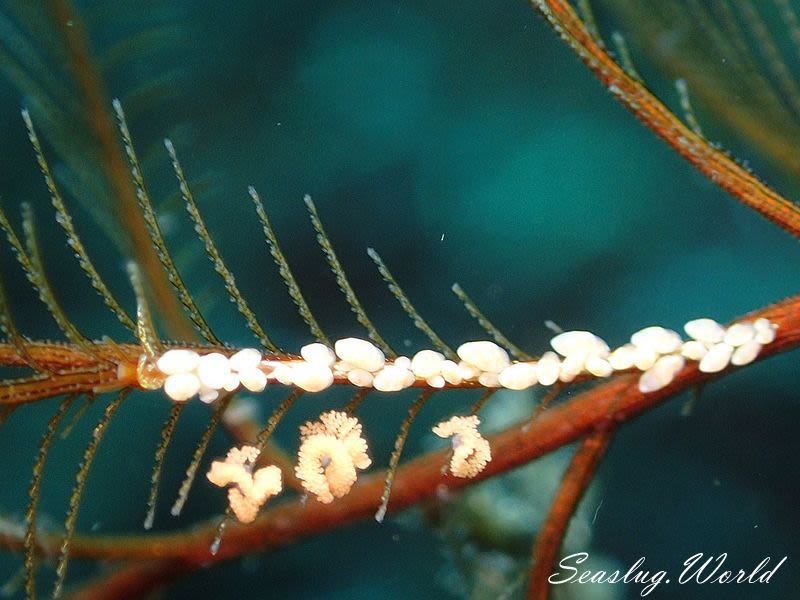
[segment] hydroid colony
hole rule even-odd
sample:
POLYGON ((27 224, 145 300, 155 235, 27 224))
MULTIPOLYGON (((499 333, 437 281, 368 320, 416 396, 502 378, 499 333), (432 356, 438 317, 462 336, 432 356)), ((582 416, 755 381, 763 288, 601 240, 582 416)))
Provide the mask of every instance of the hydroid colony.
MULTIPOLYGON (((259 392, 275 384, 296 389, 278 407, 253 443, 231 448, 224 460, 213 461, 205 477, 216 486, 227 489, 228 514, 245 524, 254 522, 263 506, 284 490, 284 476, 276 464, 263 464, 271 433, 300 394, 321 392, 333 385, 346 385, 360 390, 344 411, 328 411, 300 428, 300 441, 294 473, 304 493, 327 505, 348 496, 361 472, 372 465, 366 436, 353 413, 369 391, 389 393, 415 387, 424 389, 401 427, 375 516, 381 521, 388 510, 395 473, 410 426, 425 401, 434 391, 451 388, 468 388, 524 390, 534 386, 557 386, 637 372, 638 390, 646 395, 666 388, 691 363, 701 373, 711 374, 751 363, 776 337, 777 325, 766 318, 738 321, 726 327, 709 318, 692 319, 683 326, 688 339, 669 329, 652 325, 634 333, 628 343, 612 350, 602 338, 588 331, 563 331, 550 340, 551 349, 534 359, 517 348, 495 329, 459 287, 454 289, 495 340, 467 341, 452 351, 421 318, 374 249, 369 252, 392 291, 415 324, 435 345, 409 357, 395 354, 373 328, 335 255, 310 198, 305 198, 321 245, 348 301, 371 339, 351 337, 330 341, 320 330, 282 254, 256 191, 249 190, 272 252, 291 295, 318 341, 301 347, 298 355, 278 351, 259 325, 214 244, 191 195, 173 146, 166 144, 191 217, 216 270, 253 333, 264 343, 262 348, 233 349, 220 344, 174 273, 187 311, 209 346, 162 343, 154 328, 139 269, 131 262, 130 277, 138 302, 135 318, 128 316, 100 278, 72 227, 27 113, 23 115, 63 228, 87 275, 112 311, 137 335, 139 345, 88 341, 66 318, 44 276, 29 215, 24 220, 22 241, 1 211, 0 222, 21 265, 71 345, 30 342, 17 333, 7 312, 3 322, 10 340, 3 348, 4 364, 29 367, 38 373, 4 386, 0 398, 11 407, 62 394, 71 394, 49 425, 52 432, 76 395, 123 391, 110 404, 87 451, 70 504, 57 571, 55 594, 61 593, 85 478, 106 427, 130 389, 161 391, 175 403, 157 450, 146 527, 152 526, 163 458, 182 406, 195 397, 215 408, 211 423, 202 438, 172 511, 180 514, 210 437, 236 391, 259 392)), ((477 412, 487 395, 466 416, 453 416, 433 427, 433 434, 451 442, 448 472, 456 478, 471 479, 482 473, 493 457, 490 441, 480 433, 477 412)), ((35 479, 31 489, 30 521, 25 540, 29 592, 33 589, 36 541, 35 519, 39 482, 35 479)), ((141 183, 140 198, 165 270, 175 271, 141 183)), ((115 104, 135 179, 139 170, 120 104, 115 104)), ((222 520, 209 551, 218 552, 227 518, 222 520)), ((50 436, 45 438, 37 472, 46 459, 50 436)))
MULTIPOLYGON (((410 319, 435 346, 408 356, 397 355, 378 334, 349 284, 310 198, 305 199, 321 246, 348 302, 370 338, 346 337, 331 342, 318 326, 285 260, 257 192, 249 190, 270 248, 290 294, 317 341, 301 347, 298 355, 279 351, 259 324, 215 246, 191 194, 173 145, 166 143, 190 216, 211 260, 232 300, 263 347, 235 349, 219 343, 181 281, 163 240, 143 183, 120 103, 114 104, 152 241, 194 325, 205 339, 207 346, 163 342, 154 328, 139 266, 130 262, 129 275, 138 302, 135 318, 125 312, 99 276, 71 224, 27 112, 23 115, 62 226, 85 272, 110 309, 137 336, 139 344, 88 341, 64 315, 44 275, 29 214, 25 213, 22 241, 1 210, 0 222, 19 262, 55 320, 71 343, 67 346, 28 341, 18 333, 7 311, 2 319, 10 341, 2 347, 6 364, 33 368, 35 375, 6 384, 0 392, 2 402, 12 406, 69 393, 64 409, 77 395, 121 391, 109 406, 87 451, 71 501, 57 569, 56 595, 63 584, 85 479, 105 429, 130 389, 160 390, 176 404, 165 424, 156 454, 146 527, 152 526, 164 456, 183 405, 194 397, 215 407, 213 417, 200 442, 171 513, 180 514, 212 434, 238 390, 258 393, 275 384, 295 389, 275 410, 254 441, 230 449, 225 460, 213 462, 205 477, 214 485, 227 489, 228 509, 209 548, 212 554, 218 553, 229 515, 244 523, 253 523, 264 504, 284 490, 284 474, 277 464, 265 464, 270 437, 284 415, 301 394, 322 392, 333 385, 346 385, 359 390, 344 411, 326 411, 315 421, 302 425, 294 474, 303 492, 323 504, 341 501, 350 493, 360 473, 372 464, 361 422, 352 414, 370 391, 390 393, 417 386, 423 390, 400 428, 375 515, 380 522, 389 508, 392 486, 409 429, 423 404, 435 391, 452 388, 481 388, 487 392, 467 416, 454 416, 434 426, 433 434, 450 441, 449 473, 456 478, 471 479, 482 473, 493 458, 491 444, 479 431, 480 420, 475 414, 495 389, 525 390, 533 386, 558 386, 638 372, 638 391, 648 395, 666 388, 693 363, 699 373, 712 374, 752 362, 776 337, 777 324, 765 317, 738 321, 726 327, 707 317, 685 323, 686 341, 675 331, 652 325, 632 334, 629 342, 612 350, 602 338, 588 331, 565 331, 550 339, 551 348, 536 359, 521 351, 490 323, 460 288, 453 289, 494 340, 466 341, 452 351, 423 320, 374 249, 369 254, 410 319)), ((39 486, 36 479, 31 489, 30 519, 25 540, 29 592, 33 589, 36 543, 35 517, 39 486)), ((37 472, 46 459, 49 438, 45 438, 37 472)), ((53 431, 63 415, 60 410, 50 423, 53 431)))
MULTIPOLYGON (((0 221, 20 264, 69 343, 63 344, 28 340, 16 328, 4 301, 2 315, 8 341, 0 347, 3 365, 28 370, 21 379, 5 382, 0 392, 4 418, 20 405, 55 396, 66 396, 48 423, 33 470, 26 526, 21 536, 8 535, 6 544, 25 550, 26 592, 34 597, 38 552, 57 555, 54 595, 60 594, 75 536, 80 501, 91 464, 109 424, 132 388, 164 393, 173 403, 158 445, 145 527, 152 526, 163 460, 185 403, 197 398, 213 407, 212 417, 198 445, 172 512, 180 514, 215 429, 222 420, 234 394, 243 390, 259 394, 269 386, 287 386, 292 389, 263 425, 209 467, 205 478, 227 494, 229 512, 214 526, 222 528, 230 515, 245 524, 227 547, 198 534, 196 544, 127 545, 118 539, 108 545, 117 556, 163 560, 152 574, 139 578, 154 583, 176 565, 154 551, 179 553, 180 567, 190 569, 256 549, 263 541, 242 543, 244 530, 265 538, 262 523, 272 523, 269 514, 258 517, 265 504, 291 486, 312 499, 311 507, 330 507, 353 520, 376 478, 362 475, 373 463, 366 431, 354 412, 371 392, 391 393, 414 387, 422 389, 401 427, 380 493, 368 497, 370 509, 380 521, 386 512, 406 436, 422 405, 439 389, 480 388, 485 394, 466 414, 452 416, 433 426, 433 432, 449 450, 444 465, 455 480, 451 487, 508 469, 543 453, 523 436, 514 439, 525 451, 510 460, 508 437, 483 435, 477 413, 494 390, 550 387, 556 392, 566 385, 605 379, 592 393, 533 416, 560 427, 534 429, 542 438, 580 422, 569 435, 549 443, 553 446, 584 439, 564 480, 564 493, 554 500, 554 513, 570 515, 619 423, 679 390, 797 343, 796 305, 790 301, 767 310, 767 316, 745 317, 726 327, 707 317, 690 321, 683 327, 688 338, 663 327, 649 326, 633 334, 629 342, 615 349, 589 331, 560 332, 538 359, 526 355, 495 328, 457 285, 454 290, 491 339, 468 341, 451 350, 421 317, 374 249, 368 252, 411 321, 430 339, 431 347, 407 356, 398 355, 381 337, 352 288, 309 197, 306 201, 318 239, 342 292, 365 332, 365 337, 328 338, 310 310, 282 252, 258 193, 248 190, 271 252, 288 290, 316 343, 301 347, 298 355, 280 350, 256 318, 216 246, 196 204, 172 142, 165 143, 189 216, 214 268, 234 304, 261 345, 257 348, 229 348, 214 334, 185 285, 165 244, 120 104, 114 103, 139 205, 160 265, 203 343, 164 341, 151 322, 144 265, 131 264, 130 273, 137 300, 136 315, 128 314, 106 286, 81 243, 53 177, 27 111, 23 115, 60 224, 89 281, 122 324, 133 332, 136 343, 88 340, 64 314, 43 272, 30 211, 24 210, 21 237, 1 212, 0 221), (115 391, 95 429, 76 477, 63 533, 53 543, 36 525, 42 472, 53 437, 72 404, 82 395, 93 396, 115 391), (270 435, 301 394, 322 392, 333 385, 349 386, 356 394, 343 410, 326 410, 300 427, 297 458, 288 462, 270 446, 270 435)), ((649 93, 628 63, 619 65, 609 57, 587 12, 582 21, 567 2, 544 0, 533 3, 618 99, 721 187, 793 233, 800 231, 796 208, 761 183, 703 138, 698 128, 687 128, 649 93)), ((445 474, 421 477, 415 497, 403 496, 402 507, 434 495, 445 474)), ((562 536, 552 533, 538 542, 536 568, 548 568, 547 549, 557 548, 562 536)), ((313 510, 305 514, 304 527, 324 529, 323 520, 313 510)), ((419 473, 419 465, 411 465, 409 480, 419 473)), ((77 552, 87 552, 86 544, 78 539, 77 552)), ((534 571, 533 588, 543 589, 534 571)))
MULTIPOLYGON (((420 350, 411 358, 399 355, 387 361, 382 350, 368 340, 353 338, 337 339, 333 349, 319 342, 302 347, 298 358, 269 357, 254 348, 241 349, 228 356, 219 352, 203 353, 187 348, 172 348, 157 357, 154 370, 146 353, 138 357, 139 386, 151 389, 161 386, 168 397, 179 404, 197 396, 202 402, 213 403, 223 394, 237 391, 240 387, 252 392, 262 392, 269 383, 296 387, 310 393, 320 392, 337 383, 384 392, 396 392, 414 386, 438 389, 463 385, 516 390, 571 382, 578 378, 602 378, 634 370, 642 371, 637 383, 640 391, 647 394, 668 386, 689 360, 697 362, 699 372, 716 374, 731 365, 743 366, 755 360, 763 346, 774 341, 776 325, 764 318, 734 323, 726 328, 708 317, 688 321, 684 328, 690 339, 685 342, 677 332, 656 325, 635 332, 628 343, 612 351, 601 338, 587 331, 570 331, 557 334, 550 342, 554 351, 547 351, 537 360, 512 361, 507 351, 489 340, 466 342, 457 348, 458 363, 431 349, 420 350)), ((325 504, 347 494, 356 480, 357 472, 371 465, 359 421, 343 412, 323 412, 319 422, 302 426, 296 473, 306 491, 325 504)), ((281 492, 280 475, 274 466, 252 471, 260 450, 249 446, 231 450, 225 462, 213 462, 207 478, 220 487, 235 485, 229 492, 230 507, 241 522, 252 522, 265 500, 281 492), (260 477, 270 483, 254 484, 260 477)), ((441 438, 452 438, 453 453, 448 470, 456 477, 470 478, 480 473, 491 458, 490 444, 478 433, 479 418, 472 415, 465 417, 456 416, 435 426, 432 431, 441 438)), ((385 512, 389 491, 388 483, 379 516, 385 512)))

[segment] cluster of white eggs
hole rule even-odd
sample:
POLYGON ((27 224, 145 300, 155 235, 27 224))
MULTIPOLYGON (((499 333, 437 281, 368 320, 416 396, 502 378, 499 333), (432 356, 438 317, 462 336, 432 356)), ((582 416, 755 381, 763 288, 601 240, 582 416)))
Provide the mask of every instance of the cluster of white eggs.
POLYGON ((368 340, 348 338, 337 340, 332 348, 318 342, 302 347, 299 358, 278 359, 263 355, 257 349, 243 349, 230 356, 217 352, 202 354, 190 349, 169 349, 158 358, 156 365, 163 377, 163 390, 174 401, 185 401, 197 394, 204 403, 216 400, 222 391, 233 392, 241 387, 254 392, 262 391, 270 381, 296 386, 308 392, 322 391, 338 380, 347 380, 354 386, 386 392, 398 391, 416 385, 438 388, 467 382, 491 388, 498 387, 521 390, 538 384, 548 386, 558 382, 569 382, 580 376, 608 377, 616 372, 640 370, 639 389, 645 393, 661 389, 670 383, 688 360, 698 362, 700 372, 713 373, 721 371, 731 364, 739 366, 754 361, 763 346, 774 340, 776 325, 763 317, 751 322, 738 322, 726 328, 712 319, 702 318, 687 322, 683 328, 690 339, 685 342, 677 332, 658 326, 647 327, 633 334, 629 342, 613 350, 599 337, 588 331, 564 331, 550 340, 553 351, 546 351, 538 360, 513 362, 505 350, 492 341, 471 341, 457 347, 458 363, 435 350, 423 350, 410 357, 401 356, 388 361, 382 351, 368 340))
POLYGON ((254 392, 261 392, 267 386, 267 376, 261 367, 262 355, 258 350, 247 348, 239 351, 229 357, 221 353, 215 352, 202 355, 190 349, 172 349, 165 352, 158 358, 156 365, 159 371, 165 376, 163 386, 165 393, 174 401, 185 401, 198 394, 203 402, 210 403, 217 399, 222 390, 231 392, 242 387, 254 392))

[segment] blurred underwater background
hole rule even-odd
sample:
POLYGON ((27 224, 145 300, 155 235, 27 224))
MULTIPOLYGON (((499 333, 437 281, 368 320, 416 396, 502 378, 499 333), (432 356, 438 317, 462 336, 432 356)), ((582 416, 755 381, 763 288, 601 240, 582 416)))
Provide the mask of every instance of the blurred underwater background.
MULTIPOLYGON (((232 346, 256 343, 227 297, 186 215, 162 138, 172 139, 210 230, 255 312, 281 346, 294 350, 311 340, 274 266, 246 190, 252 184, 264 200, 283 249, 315 314, 330 337, 363 336, 319 250, 302 198, 309 193, 364 306, 386 339, 405 354, 429 345, 400 309, 365 252, 375 247, 424 317, 450 344, 486 337, 449 289, 457 281, 511 340, 535 355, 545 350, 552 334, 547 319, 566 329, 589 329, 616 346, 641 327, 655 323, 678 330, 685 321, 705 315, 723 322, 797 292, 800 275, 797 241, 740 205, 689 166, 617 104, 525 1, 239 2, 76 1, 109 97, 121 99, 168 245, 216 334, 232 346)), ((788 599, 800 585, 796 528, 800 520, 797 355, 790 352, 710 383, 687 409, 688 395, 680 396, 622 427, 573 523, 564 550, 590 552, 594 568, 625 569, 644 555, 647 567, 676 573, 692 553, 728 554, 731 567, 752 568, 765 556, 789 558, 768 585, 663 585, 650 598, 713 599, 788 599)), ((570 453, 558 453, 439 502, 392 515, 382 524, 366 521, 279 549, 198 571, 166 588, 164 598, 523 598, 531 545, 570 453)), ((75 88, 42 3, 0 0, 0 203, 16 225, 21 201, 32 204, 48 276, 67 314, 91 338, 131 339, 94 293, 66 246, 18 112, 29 108, 79 231, 98 268, 130 312, 134 308, 120 238, 75 88)), ((762 83, 745 68, 762 66, 759 41, 748 29, 748 2, 664 0, 651 9, 634 0, 597 0, 593 5, 601 33, 622 32, 642 78, 671 108, 681 111, 673 80, 685 76, 702 129, 789 198, 800 197, 800 172, 794 132, 800 125, 789 89, 774 94, 788 109, 771 111, 762 87, 775 78, 766 63, 762 83), (753 50, 751 61, 726 55, 726 9, 753 50)), ((157 394, 138 394, 121 407, 92 469, 77 524, 79 532, 142 532, 152 460, 169 403, 157 394)), ((6 523, 22 522, 36 447, 56 402, 51 400, 15 412, 0 429, 0 514, 6 523)), ((198 476, 182 517, 173 518, 168 511, 209 414, 205 405, 188 407, 168 454, 155 530, 178 530, 224 511, 225 495, 198 476)), ((106 403, 97 401, 49 455, 39 525, 58 531, 85 444, 106 403)), ((359 411, 376 469, 385 467, 413 394, 371 395, 359 411)), ((17 326, 34 340, 58 337, 57 330, 3 243, 0 268, 17 326)), ((433 423, 469 407, 478 392, 445 392, 434 397, 413 425, 403 460, 444 444, 429 432, 433 423)), ((302 397, 274 434, 281 446, 295 451, 298 424, 348 400, 347 389, 302 397)), ((501 392, 481 415, 489 431, 527 418, 535 405, 535 392, 501 392)), ((793 39, 777 2, 758 3, 759 22, 769 29, 794 78, 800 75, 793 39)), ((639 585, 559 586, 556 599, 638 598, 639 585)), ((12 598, 21 556, 0 553, 0 584, 12 598)), ((75 559, 67 582, 72 586, 108 567, 75 559)), ((284 393, 270 388, 251 403, 263 421, 284 393)), ((227 452, 231 439, 220 429, 211 442, 206 462, 227 452)), ((52 581, 52 565, 43 565, 41 581, 52 581)))

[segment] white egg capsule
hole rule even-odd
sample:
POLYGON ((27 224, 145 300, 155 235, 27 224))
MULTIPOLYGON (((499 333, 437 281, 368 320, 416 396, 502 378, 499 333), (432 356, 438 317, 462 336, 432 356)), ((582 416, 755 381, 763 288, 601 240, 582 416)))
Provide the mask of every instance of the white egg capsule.
POLYGON ((586 358, 585 369, 591 374, 597 377, 607 377, 611 375, 614 370, 609 361, 599 356, 593 355, 586 358))
POLYGON ((324 344, 320 343, 312 343, 306 345, 301 348, 300 353, 303 359, 307 362, 321 364, 327 367, 331 367, 336 360, 336 356, 333 350, 324 344))
POLYGON ((202 386, 198 392, 198 396, 200 400, 204 403, 209 404, 215 401, 219 398, 219 391, 214 389, 208 388, 202 386))
POLYGON ((221 353, 211 353, 202 356, 196 369, 197 375, 202 385, 214 389, 222 389, 227 379, 231 372, 229 364, 229 359, 221 353))
POLYGON ((372 373, 363 369, 353 369, 347 372, 347 377, 349 382, 356 386, 365 388, 372 387, 374 377, 372 373))
POLYGON ((761 350, 762 346, 759 342, 754 339, 747 342, 737 348, 733 353, 731 360, 732 365, 741 366, 754 362, 761 350))
POLYGON ((660 371, 654 366, 642 373, 638 381, 638 388, 641 393, 650 393, 661 389, 670 383, 674 377, 672 374, 660 371))
POLYGON ((294 378, 293 369, 286 365, 280 365, 274 366, 274 368, 270 375, 273 378, 283 385, 292 385, 294 382, 294 378))
POLYGON ((768 344, 775 340, 777 325, 764 318, 759 318, 753 323, 756 331, 755 336, 755 340, 762 345, 768 344))
POLYGON ((200 355, 196 352, 186 349, 172 349, 167 351, 159 357, 156 364, 159 370, 166 375, 172 375, 182 373, 188 373, 194 370, 197 366, 200 360, 200 355))
POLYGON ((374 373, 381 370, 385 363, 385 356, 383 352, 369 341, 356 338, 346 338, 335 341, 335 354, 342 360, 354 366, 374 373))
POLYGON ((591 332, 577 330, 575 331, 569 331, 559 334, 550 340, 550 344, 555 351, 562 356, 566 357, 577 353, 596 354, 606 355, 609 351, 609 347, 603 340, 591 332))
POLYGON ((416 376, 422 378, 427 378, 435 376, 441 373, 442 367, 445 361, 445 357, 442 353, 431 350, 422 350, 414 355, 411 361, 410 367, 416 376))
POLYGON ((700 361, 707 354, 708 350, 707 346, 703 342, 696 340, 691 340, 684 343, 681 349, 681 353, 685 358, 696 361, 700 361))
POLYGON ((731 345, 720 343, 711 347, 707 353, 700 362, 698 367, 701 372, 710 373, 715 373, 724 370, 730 362, 734 349, 731 345))
POLYGON ((708 345, 712 345, 721 342, 725 335, 725 328, 714 320, 709 318, 701 318, 689 321, 684 326, 684 331, 692 338, 708 345))
POLYGON ((539 384, 547 386, 554 384, 559 378, 561 364, 558 356, 555 352, 549 351, 544 353, 536 365, 539 384))
POLYGON ((685 361, 683 357, 676 355, 665 355, 657 360, 654 365, 640 376, 638 384, 639 390, 643 393, 649 393, 661 389, 669 384, 674 380, 675 376, 685 365, 685 361))
POLYGON ((514 390, 524 390, 538 383, 538 372, 535 364, 526 362, 522 362, 513 364, 505 369, 499 374, 498 381, 502 387, 514 390))
POLYGON ((490 373, 487 371, 478 375, 478 382, 484 387, 500 387, 500 376, 496 373, 490 373))
POLYGON ((457 350, 457 354, 461 360, 471 365, 484 372, 499 373, 510 364, 510 359, 508 353, 502 348, 493 342, 489 341, 475 341, 462 344, 457 350))
POLYGON ((164 391, 168 397, 175 401, 180 402, 185 401, 197 394, 201 386, 200 381, 196 375, 192 373, 180 373, 169 375, 164 382, 164 391))
POLYGON ((459 385, 463 379, 460 374, 458 364, 451 360, 446 360, 442 362, 441 373, 446 382, 452 385, 459 385))
POLYGON ((634 333, 631 337, 631 343, 638 347, 652 350, 659 354, 668 354, 674 352, 680 348, 683 341, 677 332, 658 326, 651 326, 634 333))
POLYGON ((434 388, 442 388, 446 385, 446 381, 442 375, 434 375, 436 376, 428 377, 426 380, 427 385, 434 388))
POLYGON ((648 370, 655 364, 659 357, 658 353, 654 349, 643 346, 636 346, 634 358, 635 358, 634 365, 637 369, 644 371, 648 370))
POLYGON ((351 364, 344 361, 336 361, 332 367, 336 375, 345 374, 352 370, 356 368, 355 366, 351 364))
POLYGON ((738 347, 754 339, 756 331, 754 326, 750 323, 735 323, 727 329, 723 342, 734 347, 738 347))
POLYGON ((229 360, 229 366, 232 371, 243 371, 257 367, 260 362, 262 357, 260 352, 258 350, 251 348, 247 348, 239 351, 232 355, 229 360))
POLYGON ((411 371, 411 359, 406 356, 398 356, 393 360, 393 364, 398 367, 406 369, 411 371))
POLYGON ((658 368, 675 375, 685 367, 686 363, 685 358, 679 355, 671 354, 661 357, 654 366, 658 366, 658 368))
POLYGON ((756 331, 761 331, 773 328, 773 324, 767 319, 763 317, 760 317, 753 322, 753 325, 756 331))
POLYGON ((608 359, 608 360, 612 368, 616 371, 628 370, 634 366, 636 358, 636 347, 631 344, 626 344, 612 351, 608 359))
POLYGON ((239 372, 239 378, 242 386, 248 390, 255 393, 263 391, 267 385, 267 376, 261 369, 254 367, 239 372))
POLYGON ((373 387, 377 390, 387 392, 399 391, 411 386, 416 381, 413 373, 405 368, 394 365, 387 365, 374 376, 373 383, 373 387))
POLYGON ((326 389, 331 386, 334 380, 333 374, 330 368, 322 364, 306 362, 291 366, 291 378, 295 386, 309 392, 318 392, 326 389))
POLYGON ((239 374, 231 372, 226 379, 226 380, 222 388, 226 391, 231 392, 237 389, 241 383, 240 380, 239 374))
POLYGON ((478 368, 462 360, 457 364, 458 372, 459 376, 464 380, 473 380, 477 379, 482 371, 478 368))
POLYGON ((579 350, 568 355, 562 360, 560 370, 560 379, 566 382, 571 381, 580 374, 584 369, 585 363, 588 355, 585 351, 579 350))
POLYGON ((564 369, 563 364, 559 374, 558 380, 563 383, 569 383, 573 381, 577 376, 575 373, 564 369))
POLYGON ((759 344, 765 345, 773 342, 776 336, 775 329, 768 329, 770 330, 757 331, 755 335, 755 339, 759 344))
POLYGON ((499 379, 499 375, 497 373, 489 372, 483 372, 478 376, 478 381, 483 387, 492 388, 500 387, 499 379))
POLYGON ((665 381, 661 375, 651 368, 641 374, 638 381, 638 388, 641 393, 650 393, 662 388, 671 382, 671 377, 665 381))

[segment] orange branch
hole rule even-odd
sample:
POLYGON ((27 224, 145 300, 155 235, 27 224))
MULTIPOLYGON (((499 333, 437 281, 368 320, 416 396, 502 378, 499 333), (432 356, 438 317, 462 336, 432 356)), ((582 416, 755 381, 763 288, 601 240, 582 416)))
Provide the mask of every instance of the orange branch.
POLYGON ((592 480, 613 436, 614 428, 599 430, 586 438, 575 453, 568 468, 552 501, 550 511, 538 534, 534 548, 532 569, 528 592, 528 600, 548 600, 550 588, 549 578, 559 552, 570 521, 579 503, 592 480))
MULTIPOLYGON (((39 342, 25 341, 24 346, 26 351, 35 364, 51 369, 74 369, 99 366, 104 363, 115 362, 123 362, 130 363, 135 367, 139 356, 143 351, 139 345, 98 342, 92 344, 92 354, 87 352, 79 346, 73 344, 50 342, 39 342)), ((19 355, 14 345, 6 343, 0 343, 0 365, 7 367, 27 367, 28 363, 19 355)))
POLYGON ((146 278, 159 311, 163 316, 171 337, 188 340, 195 339, 195 332, 188 320, 169 283, 153 248, 138 202, 127 163, 118 140, 117 130, 107 108, 109 102, 91 55, 85 30, 72 5, 70 0, 48 0, 48 4, 56 29, 63 38, 69 63, 87 112, 87 125, 93 133, 98 144, 99 156, 113 196, 115 210, 121 232, 126 236, 126 248, 135 258, 146 278))
POLYGON ((65 600, 122 600, 128 598, 142 598, 159 585, 168 583, 187 570, 186 566, 176 562, 151 561, 135 563, 108 574, 101 575, 78 589, 67 594, 65 600))
POLYGON ((125 386, 119 384, 116 368, 101 370, 77 370, 45 375, 36 375, 26 378, 2 382, 0 386, 0 406, 7 406, 25 404, 48 398, 69 394, 91 394, 120 389, 125 386))
MULTIPOLYGON (((24 349, 28 356, 23 358, 14 344, 0 343, 0 367, 29 367, 28 359, 47 370, 18 380, 0 380, 0 404, 21 404, 54 397, 67 393, 101 393, 117 391, 126 387, 140 387, 137 377, 137 364, 145 349, 137 344, 118 344, 114 342, 100 341, 93 342, 85 348, 75 344, 32 341, 25 341, 24 349)), ((212 345, 194 346, 190 344, 174 342, 165 344, 165 349, 192 347, 202 354, 216 352, 230 356, 237 352, 237 348, 212 345)), ((448 389, 469 389, 481 387, 480 383, 475 381, 465 381, 455 385, 446 385, 448 389)), ((279 355, 265 355, 264 359, 288 361, 301 359, 296 355, 283 354, 279 355)), ((345 375, 337 374, 333 381, 334 385, 353 387, 345 375)), ((413 383, 415 387, 426 388, 427 384, 422 378, 413 383)))
MULTIPOLYGON (((444 486, 454 491, 517 467, 594 432, 599 426, 627 421, 681 392, 737 370, 729 369, 717 374, 701 373, 694 363, 685 367, 667 387, 644 395, 638 389, 636 374, 622 375, 575 396, 571 399, 542 413, 536 421, 521 423, 489 438, 494 458, 475 479, 459 479, 441 474, 449 453, 441 451, 418 457, 398 469, 388 510, 394 512, 435 497, 444 486)), ((184 562, 196 568, 249 553, 283 546, 309 536, 373 516, 383 488, 383 472, 361 478, 348 495, 331 504, 287 502, 267 510, 254 523, 247 525, 230 524, 218 554, 212 556, 208 550, 216 534, 216 519, 186 531, 149 535, 113 536, 75 536, 71 548, 73 557, 107 560, 158 559, 184 562)), ((778 325, 776 340, 763 348, 758 360, 795 347, 800 343, 800 294, 747 316, 751 318, 764 317, 778 325)), ((12 533, 0 533, 0 546, 21 549, 21 540, 12 533)), ((39 541, 41 553, 50 554, 57 548, 58 538, 44 536, 39 541)))
POLYGON ((800 208, 760 181, 752 174, 688 127, 639 81, 627 74, 624 70, 592 36, 567 0, 530 0, 532 6, 542 14, 553 28, 611 93, 642 122, 684 158, 713 182, 744 204, 784 229, 795 237, 800 238, 800 208))

